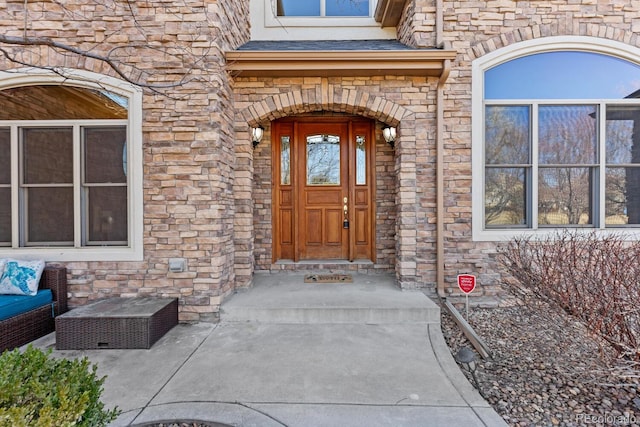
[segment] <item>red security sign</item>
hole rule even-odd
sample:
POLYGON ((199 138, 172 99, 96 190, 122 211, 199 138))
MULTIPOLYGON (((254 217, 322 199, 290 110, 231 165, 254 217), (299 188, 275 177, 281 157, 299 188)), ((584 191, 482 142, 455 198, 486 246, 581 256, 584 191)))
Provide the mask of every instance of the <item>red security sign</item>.
POLYGON ((475 289, 476 285, 476 277, 473 275, 466 274, 462 274, 457 276, 458 285, 461 291, 466 294, 471 293, 475 289))

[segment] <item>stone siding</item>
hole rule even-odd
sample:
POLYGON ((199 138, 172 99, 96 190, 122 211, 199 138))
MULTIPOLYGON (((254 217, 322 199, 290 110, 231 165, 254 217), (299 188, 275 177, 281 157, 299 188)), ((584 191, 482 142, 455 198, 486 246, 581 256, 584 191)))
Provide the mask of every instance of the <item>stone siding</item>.
MULTIPOLYGON (((358 270, 372 272, 378 271, 393 272, 395 263, 395 230, 396 216, 394 198, 396 187, 394 155, 394 150, 382 139, 381 124, 376 127, 375 162, 376 192, 376 243, 375 247, 376 261, 374 267, 369 267, 365 264, 359 264, 358 270)), ((259 270, 297 269, 273 265, 272 210, 272 187, 273 183, 272 168, 272 149, 268 123, 263 140, 253 151, 253 161, 254 167, 252 192, 253 207, 254 269, 259 270)), ((345 114, 325 111, 316 113, 300 114, 296 117, 345 117, 345 114)), ((241 87, 243 83, 237 83, 237 88, 241 87)))
MULTIPOLYGON (((325 113, 359 115, 377 120, 376 169, 381 174, 377 177, 376 258, 375 268, 382 270, 394 269, 402 287, 419 287, 416 278, 417 264, 416 255, 416 199, 418 194, 428 194, 435 199, 435 180, 417 189, 416 170, 417 149, 434 145, 433 133, 425 130, 434 128, 434 89, 436 80, 419 77, 378 76, 374 77, 288 78, 235 78, 236 134, 238 156, 248 153, 246 162, 238 167, 235 194, 244 198, 237 203, 247 207, 236 215, 236 236, 245 236, 236 240, 237 254, 247 248, 253 248, 255 259, 236 257, 237 283, 242 286, 250 284, 254 268, 266 269, 271 261, 271 176, 269 126, 270 121, 283 117, 304 115, 321 112, 325 113), (398 126, 399 136, 394 150, 380 140, 382 123, 398 126), (266 127, 265 137, 256 151, 252 152, 248 128, 259 124, 266 127)), ((429 212, 435 214, 432 206, 429 212)))
MULTIPOLYGON (((282 117, 315 114, 357 115, 377 120, 376 167, 377 174, 376 269, 395 271, 400 287, 435 289, 436 217, 436 78, 398 76, 277 78, 232 78, 226 73, 224 54, 249 40, 249 0, 170 0, 159 2, 98 2, 94 0, 73 0, 60 3, 11 1, 0 4, 0 24, 6 36, 48 37, 71 46, 104 54, 111 50, 128 74, 158 83, 186 82, 158 93, 146 90, 143 101, 144 253, 142 262, 68 262, 71 306, 107 296, 163 295, 179 297, 181 321, 216 320, 221 301, 237 286, 250 286, 255 269, 269 269, 272 259, 270 122, 282 117), (398 127, 399 136, 394 151, 379 138, 383 122, 398 127), (248 129, 259 124, 266 127, 264 142, 254 151, 248 129), (188 267, 185 273, 169 273, 168 258, 186 258, 188 267), (174 56, 160 55, 157 50, 130 47, 134 44, 170 49, 174 56)), ((459 273, 476 273, 480 286, 479 296, 491 297, 500 292, 501 272, 496 259, 497 243, 473 241, 471 226, 471 64, 474 59, 513 43, 552 36, 590 36, 640 47, 640 3, 618 0, 534 1, 497 0, 460 2, 443 0, 443 38, 458 54, 444 88, 445 277, 449 294, 458 295, 455 278, 459 273)), ((413 47, 434 48, 436 41, 436 0, 409 0, 398 27, 398 39, 413 47)), ((7 48, 17 59, 44 67, 64 67, 120 77, 104 62, 41 46, 7 48)), ((0 58, 2 70, 20 68, 20 64, 0 58)))
POLYGON ((472 241, 471 165, 471 63, 475 59, 500 48, 522 41, 554 36, 589 36, 622 42, 636 47, 640 46, 640 3, 633 2, 592 0, 572 1, 499 1, 473 2, 444 1, 444 37, 459 54, 457 59, 452 63, 452 70, 445 87, 444 95, 445 127, 444 131, 445 155, 445 251, 446 281, 449 293, 457 296, 456 275, 463 273, 475 273, 481 286, 478 296, 493 297, 502 292, 499 285, 503 277, 500 266, 496 260, 498 244, 494 242, 476 242, 472 241))
MULTIPOLYGON (((102 297, 152 295, 179 297, 180 321, 215 320, 222 297, 233 289, 235 283, 233 233, 234 200, 232 190, 235 162, 231 84, 225 72, 223 52, 232 49, 248 40, 248 0, 133 2, 98 2, 90 0, 72 0, 58 4, 49 2, 7 2, 0 5, 0 24, 5 35, 22 36, 27 21, 26 35, 33 37, 49 37, 58 42, 104 55, 113 49, 114 58, 121 61, 123 70, 134 79, 151 77, 148 82, 166 84, 185 82, 157 93, 146 90, 143 101, 143 166, 144 182, 144 260, 134 262, 68 262, 70 306, 102 297), (186 258, 188 269, 183 273, 168 272, 168 258, 186 258), (165 55, 158 51, 165 48, 174 55, 165 55), (25 3, 29 9, 25 18, 25 3)), ((17 47, 8 49, 21 59, 43 67, 62 67, 89 71, 119 78, 104 62, 44 47, 17 47)), ((2 57, 0 65, 4 70, 20 67, 2 57)))

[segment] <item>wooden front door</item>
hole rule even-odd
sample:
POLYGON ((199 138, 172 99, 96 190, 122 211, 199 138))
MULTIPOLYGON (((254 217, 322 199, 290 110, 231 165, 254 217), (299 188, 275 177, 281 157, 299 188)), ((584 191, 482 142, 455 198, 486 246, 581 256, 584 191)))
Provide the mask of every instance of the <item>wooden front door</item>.
POLYGON ((273 144, 274 193, 274 259, 311 260, 338 260, 373 259, 373 178, 372 163, 374 156, 372 146, 373 124, 370 120, 354 119, 299 119, 274 122, 272 137, 273 144))

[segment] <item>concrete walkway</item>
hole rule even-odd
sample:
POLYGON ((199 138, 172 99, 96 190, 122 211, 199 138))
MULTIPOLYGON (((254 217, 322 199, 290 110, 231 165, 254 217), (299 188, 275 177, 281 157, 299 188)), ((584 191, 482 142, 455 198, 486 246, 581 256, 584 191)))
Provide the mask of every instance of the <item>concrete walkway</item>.
MULTIPOLYGON (((354 283, 328 284, 305 284, 302 275, 257 274, 251 291, 235 294, 223 307, 219 324, 177 325, 149 350, 53 351, 58 357, 86 356, 99 367, 98 374, 107 376, 102 400, 109 407, 118 406, 123 412, 113 426, 143 425, 162 420, 200 420, 236 426, 282 427, 349 426, 507 426, 504 422, 468 382, 451 356, 439 327, 439 308, 422 293, 398 290, 390 277, 354 275, 354 283)), ((35 342, 40 347, 54 347, 54 334, 35 342)))

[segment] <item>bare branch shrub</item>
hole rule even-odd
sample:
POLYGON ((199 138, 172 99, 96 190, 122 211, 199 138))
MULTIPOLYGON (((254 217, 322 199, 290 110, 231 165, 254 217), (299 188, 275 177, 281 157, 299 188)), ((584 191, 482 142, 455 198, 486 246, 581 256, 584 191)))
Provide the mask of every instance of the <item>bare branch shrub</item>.
POLYGON ((585 322, 588 328, 610 344, 617 352, 616 356, 640 361, 640 246, 640 242, 626 240, 620 235, 601 235, 594 232, 585 233, 565 230, 542 239, 518 238, 511 241, 500 251, 499 260, 515 280, 507 284, 519 296, 532 295, 560 306, 570 314, 585 322))

